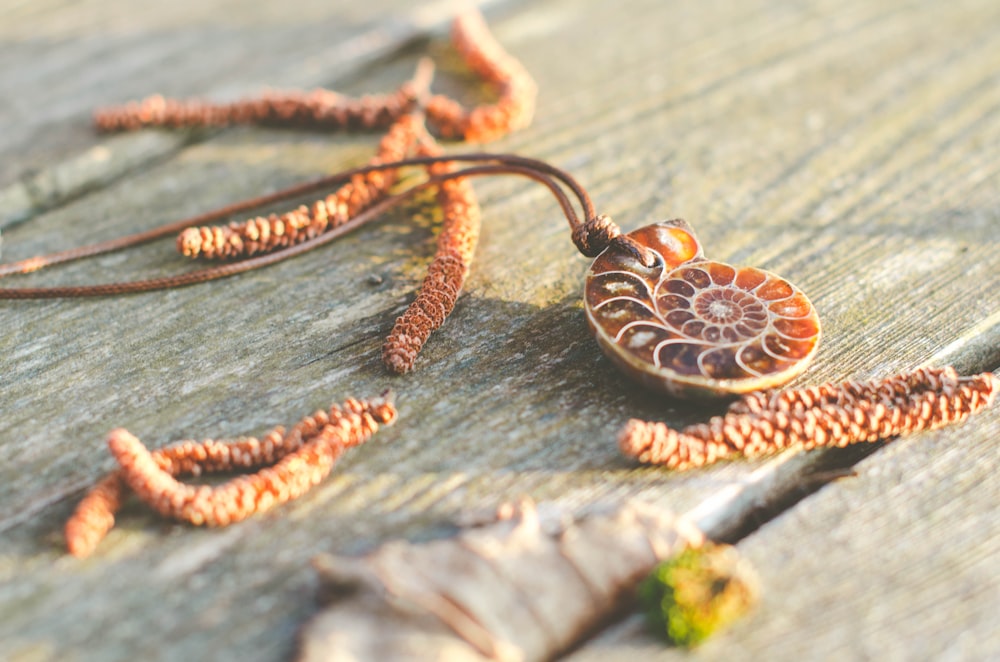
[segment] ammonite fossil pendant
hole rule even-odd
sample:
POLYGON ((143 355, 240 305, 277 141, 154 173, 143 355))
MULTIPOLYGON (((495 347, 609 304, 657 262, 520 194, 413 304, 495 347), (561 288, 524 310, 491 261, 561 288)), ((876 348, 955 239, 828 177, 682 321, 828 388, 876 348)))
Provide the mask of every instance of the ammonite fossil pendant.
POLYGON ((679 219, 652 224, 627 235, 656 256, 651 267, 613 244, 596 258, 585 281, 585 305, 588 323, 604 353, 630 376, 651 387, 682 397, 722 397, 780 386, 804 372, 817 348, 821 330, 818 315, 809 300, 798 288, 773 273, 750 267, 737 267, 705 259, 700 245, 688 223, 679 219))

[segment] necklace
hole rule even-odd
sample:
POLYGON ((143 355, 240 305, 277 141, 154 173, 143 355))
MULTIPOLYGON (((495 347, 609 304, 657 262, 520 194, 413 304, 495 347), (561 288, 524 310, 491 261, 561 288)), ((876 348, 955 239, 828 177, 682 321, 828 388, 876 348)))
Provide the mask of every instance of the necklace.
POLYGON ((648 225, 627 235, 652 255, 646 262, 628 253, 610 249, 598 256, 588 272, 584 296, 588 323, 602 350, 618 367, 641 382, 674 395, 712 397, 755 391, 782 385, 805 371, 817 348, 820 332, 818 314, 801 290, 775 274, 751 267, 736 267, 706 259, 691 227, 682 219, 648 225))
MULTIPOLYGON (((248 122, 386 131, 370 164, 147 231, 96 244, 0 266, 1 277, 119 250, 178 233, 178 249, 189 257, 230 260, 219 265, 150 280, 40 288, 0 288, 0 299, 110 296, 192 285, 260 268, 310 251, 362 226, 422 190, 436 188, 444 220, 437 251, 415 301, 396 322, 381 352, 386 368, 399 375, 412 369, 425 342, 452 311, 469 269, 479 232, 480 210, 468 180, 482 176, 515 175, 535 180, 551 192, 569 224, 573 243, 581 254, 594 259, 583 287, 586 320, 601 350, 626 374, 647 386, 680 397, 705 398, 741 396, 724 415, 678 432, 658 423, 630 420, 618 439, 623 454, 641 461, 681 469, 697 467, 737 453, 753 456, 795 445, 810 447, 873 441, 958 422, 990 405, 1000 388, 1000 381, 990 373, 961 378, 951 369, 926 369, 867 383, 847 382, 765 394, 802 374, 815 355, 820 337, 819 316, 804 293, 780 276, 752 267, 738 267, 706 259, 691 226, 679 219, 658 222, 624 234, 609 216, 598 214, 586 190, 569 173, 543 161, 513 154, 474 153, 445 155, 425 125, 447 139, 490 140, 529 123, 534 104, 534 83, 520 64, 501 49, 478 14, 465 14, 455 21, 452 36, 456 49, 473 71, 496 90, 498 101, 471 109, 429 91, 434 66, 422 60, 413 79, 391 94, 352 100, 328 91, 276 94, 226 105, 171 101, 158 97, 97 113, 95 123, 102 132, 156 126, 220 125, 248 122), (237 213, 335 187, 335 193, 290 211, 221 226, 209 224, 237 213), (424 168, 427 179, 394 194, 390 191, 403 168, 424 168)), ((111 527, 127 487, 160 514, 197 524, 226 525, 302 494, 328 474, 342 451, 362 443, 396 416, 389 396, 348 401, 307 417, 288 431, 278 428, 259 439, 186 441, 150 453, 135 436, 122 429, 113 430, 107 443, 121 468, 97 483, 65 527, 68 546, 73 555, 88 555, 111 527), (257 471, 213 487, 192 488, 176 478, 232 470, 257 471)))
MULTIPOLYGON (((572 241, 583 255, 596 258, 587 275, 584 298, 588 322, 603 351, 630 376, 674 395, 703 397, 724 396, 779 386, 801 374, 814 354, 819 340, 819 319, 810 302, 798 288, 770 272, 706 260, 690 226, 683 220, 660 222, 624 235, 608 215, 597 215, 588 193, 570 174, 543 161, 512 154, 473 153, 409 158, 356 168, 151 231, 51 256, 42 256, 0 267, 0 274, 21 273, 57 263, 121 249, 239 211, 377 173, 396 173, 404 167, 421 166, 431 168, 462 162, 478 165, 432 174, 424 181, 378 202, 323 233, 266 254, 181 275, 150 280, 85 286, 0 289, 0 298, 49 298, 117 295, 183 286, 230 276, 284 260, 320 246, 379 217, 384 212, 427 187, 445 187, 473 176, 520 175, 541 183, 553 193, 570 226, 572 241), (571 195, 583 211, 583 218, 576 212, 571 195)), ((445 236, 441 252, 455 251, 462 240, 445 236)), ((424 326, 440 327, 445 315, 433 315, 424 326)), ((440 297, 440 282, 431 279, 429 295, 440 297)), ((187 231, 178 238, 182 246, 191 245, 187 231)), ((463 212, 473 207, 466 199, 463 212)))

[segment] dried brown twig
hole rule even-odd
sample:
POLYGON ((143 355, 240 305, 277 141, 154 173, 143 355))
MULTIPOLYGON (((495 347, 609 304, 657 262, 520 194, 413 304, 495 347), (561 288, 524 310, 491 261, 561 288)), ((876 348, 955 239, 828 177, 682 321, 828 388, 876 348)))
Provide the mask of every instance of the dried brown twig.
POLYGON ((114 524, 114 517, 124 498, 126 486, 151 507, 164 516, 184 520, 196 525, 224 526, 298 497, 325 478, 342 452, 367 440, 378 430, 379 424, 392 424, 397 413, 386 397, 372 400, 349 399, 341 406, 332 406, 328 412, 319 411, 305 418, 288 431, 277 428, 261 439, 251 438, 234 441, 185 441, 150 453, 127 429, 114 429, 109 436, 108 445, 121 468, 100 481, 81 502, 64 529, 69 552, 79 557, 88 556, 114 524), (216 487, 187 485, 175 480, 180 476, 261 468, 257 473, 236 477, 216 487))
POLYGON ((713 417, 708 423, 693 425, 679 432, 663 424, 632 419, 619 435, 619 447, 624 454, 644 463, 665 465, 679 470, 702 466, 736 454, 753 457, 797 445, 807 449, 823 446, 842 446, 862 442, 871 442, 960 422, 989 406, 1000 389, 1000 379, 991 373, 960 378, 952 367, 944 368, 926 368, 880 380, 825 385, 810 388, 749 394, 734 402, 724 416, 713 417))
POLYGON ((549 660, 572 646, 630 597, 635 584, 661 560, 703 543, 703 534, 684 519, 637 502, 592 512, 582 516, 537 507, 529 501, 500 508, 496 523, 462 530, 456 538, 417 544, 394 540, 364 557, 322 557, 315 562, 334 600, 302 630, 299 660, 305 662, 334 659, 426 660, 549 660))

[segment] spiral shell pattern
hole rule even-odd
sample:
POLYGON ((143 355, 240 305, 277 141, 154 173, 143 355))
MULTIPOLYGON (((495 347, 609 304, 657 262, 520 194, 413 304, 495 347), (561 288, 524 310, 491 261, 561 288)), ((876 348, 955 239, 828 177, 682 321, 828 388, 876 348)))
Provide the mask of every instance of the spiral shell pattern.
POLYGON ((586 279, 585 300, 588 322, 603 351, 628 374, 655 388, 683 397, 720 397, 780 386, 804 371, 816 350, 820 336, 819 319, 811 303, 798 288, 773 273, 750 267, 737 267, 705 259, 690 226, 680 219, 647 226, 627 235, 656 255, 651 268, 614 245, 595 259, 586 279))

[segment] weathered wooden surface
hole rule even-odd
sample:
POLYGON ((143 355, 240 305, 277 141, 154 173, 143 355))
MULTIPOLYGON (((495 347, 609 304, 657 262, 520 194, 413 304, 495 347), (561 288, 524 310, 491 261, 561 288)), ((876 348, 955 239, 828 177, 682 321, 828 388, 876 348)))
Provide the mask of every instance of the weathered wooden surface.
MULTIPOLYGON (((1000 657, 996 604, 1000 583, 995 564, 1000 555, 1000 521, 994 512, 1000 493, 994 474, 1000 453, 995 441, 1000 433, 1000 418, 995 412, 980 420, 974 435, 963 429, 897 442, 856 465, 857 476, 844 479, 819 492, 741 542, 738 547, 757 570, 764 596, 754 614, 700 650, 698 658, 707 660, 760 659, 986 660, 1000 657)), ((631 618, 570 658, 575 661, 633 659, 660 654, 663 659, 687 659, 683 653, 664 654, 661 644, 642 633, 641 619, 631 618)))
MULTIPOLYGON (((629 415, 689 423, 705 413, 638 392, 612 371, 587 334, 578 297, 587 262, 577 257, 549 194, 519 180, 477 182, 486 217, 478 261, 454 317, 432 338, 413 375, 390 379, 377 359, 382 339, 410 297, 433 246, 433 226, 402 213, 295 261, 214 284, 118 299, 0 303, 0 446, 0 657, 19 659, 284 659, 294 651, 296 627, 315 611, 312 556, 321 551, 352 552, 396 536, 423 538, 446 534, 456 513, 525 494, 572 504, 633 494, 699 516, 710 533, 732 533, 761 516, 761 508, 814 487, 813 471, 851 456, 832 452, 722 465, 685 475, 632 467, 617 456, 613 435, 629 415), (307 498, 227 530, 202 530, 165 522, 131 507, 93 558, 83 562, 64 556, 60 527, 86 486, 111 466, 103 442, 108 428, 125 425, 154 447, 178 438, 256 433, 350 394, 375 394, 390 385, 399 393, 400 422, 346 458, 334 476, 307 498)), ((905 2, 600 3, 550 0, 501 6, 492 17, 497 37, 536 75, 541 91, 534 125, 489 148, 530 154, 569 168, 626 229, 675 215, 692 221, 711 257, 779 271, 809 293, 826 324, 819 359, 800 383, 883 374, 923 363, 952 361, 968 372, 1000 367, 1000 212, 996 154, 1000 152, 1000 6, 990 0, 905 2)), ((753 535, 742 545, 761 570, 765 603, 756 616, 703 651, 731 657, 744 646, 781 660, 824 655, 828 647, 858 659, 884 652, 904 659, 997 650, 1000 600, 989 562, 996 560, 995 411, 956 430, 927 434, 882 450, 859 466, 859 476, 835 482, 753 535), (933 604, 956 605, 947 619, 933 604)), ((50 168, 107 143, 87 127, 91 106, 159 92, 223 97, 261 88, 335 83, 352 93, 392 89, 410 74, 419 54, 430 51, 443 65, 437 88, 476 99, 439 40, 394 52, 390 44, 443 21, 446 9, 383 1, 351 5, 292 0, 268 11, 224 2, 176 3, 155 10, 108 0, 69 5, 53 0, 0 6, 0 109, 4 114, 0 185, 13 192, 30 169, 50 168), (389 40, 342 69, 327 59, 369 29, 389 40)), ((240 128, 186 146, 176 135, 161 138, 170 147, 144 166, 4 232, 4 262, 143 228, 364 161, 374 138, 240 128)), ((180 271, 186 267, 165 243, 16 280, 16 284, 90 282, 180 271)), ((659 650, 627 624, 575 653, 611 657, 659 650)))

